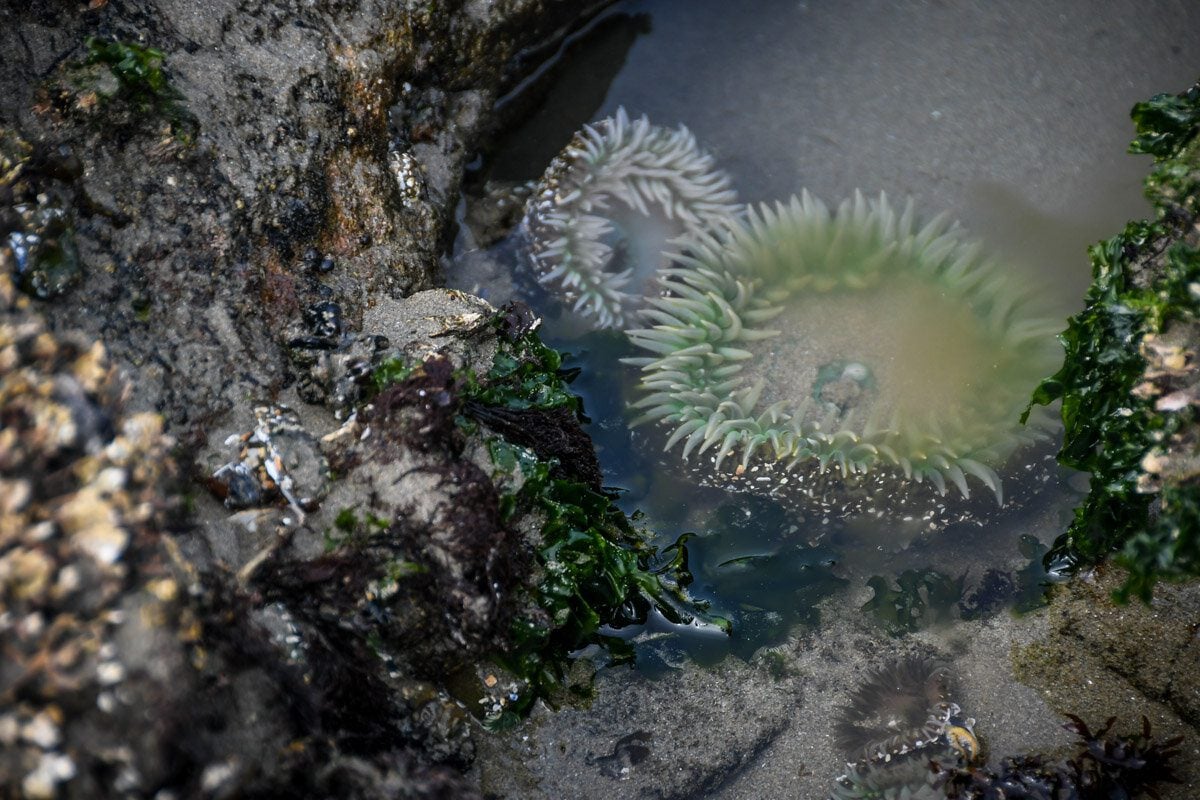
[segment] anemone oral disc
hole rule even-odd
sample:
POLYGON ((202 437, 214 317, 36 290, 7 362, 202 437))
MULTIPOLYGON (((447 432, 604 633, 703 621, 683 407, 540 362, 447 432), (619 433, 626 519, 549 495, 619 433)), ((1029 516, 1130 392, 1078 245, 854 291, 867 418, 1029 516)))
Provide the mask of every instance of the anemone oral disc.
POLYGON ((1003 503, 999 470, 1028 436, 1018 418, 1036 381, 1058 362, 1057 345, 1051 337, 1034 335, 1042 318, 1030 313, 1027 293, 943 214, 922 226, 908 202, 898 214, 883 195, 871 199, 857 193, 834 213, 806 192, 788 203, 750 209, 744 221, 729 221, 719 230, 701 235, 673 267, 660 273, 654 331, 629 330, 633 344, 656 355, 641 360, 642 390, 661 399, 660 371, 672 370, 675 401, 659 423, 674 431, 708 412, 687 403, 689 395, 715 395, 723 410, 720 449, 698 448, 711 471, 734 479, 755 463, 812 473, 850 485, 879 473, 923 485, 927 496, 938 498, 950 490, 967 499, 976 480, 1003 503), (720 387, 734 403, 721 404, 711 369, 728 361, 743 367, 720 387), (730 449, 747 454, 741 459, 725 459, 730 449))

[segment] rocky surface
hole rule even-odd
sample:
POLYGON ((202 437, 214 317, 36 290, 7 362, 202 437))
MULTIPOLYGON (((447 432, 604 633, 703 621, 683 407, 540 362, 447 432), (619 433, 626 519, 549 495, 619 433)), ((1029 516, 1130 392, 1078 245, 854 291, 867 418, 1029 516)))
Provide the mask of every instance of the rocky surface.
POLYGON ((1101 715, 1116 716, 1126 729, 1136 730, 1138 718, 1146 717, 1157 737, 1182 736, 1181 753, 1174 763, 1181 783, 1160 788, 1162 798, 1192 798, 1200 785, 1200 716, 1197 712, 1200 695, 1196 683, 1200 646, 1195 624, 1200 588, 1196 585, 1160 585, 1151 604, 1118 604, 1111 599, 1126 577, 1117 570, 1099 570, 1062 588, 1042 618, 1046 629, 1039 638, 1011 651, 1015 677, 1038 690, 1046 703, 1058 713, 1081 713, 1070 709, 1088 709, 1095 724, 1102 723, 1101 715))
MULTIPOLYGON (((0 278, 0 471, 0 629, 5 645, 0 656, 0 785, 13 797, 224 796, 276 796, 281 792, 352 797, 471 796, 454 771, 470 757, 465 714, 435 688, 388 668, 355 634, 353 612, 371 599, 361 585, 387 571, 368 547, 326 559, 278 558, 252 587, 247 572, 235 576, 211 560, 192 558, 194 539, 186 533, 177 467, 160 415, 124 408, 130 388, 101 345, 77 333, 54 334, 3 274, 0 278), (338 570, 361 553, 354 576, 338 570), (340 603, 341 618, 328 610, 340 603)), ((428 609, 427 593, 416 605, 428 609)))
MULTIPOLYGON (((965 707, 997 754, 1064 745, 1058 714, 1077 712, 1098 726, 1111 710, 1130 728, 1144 712, 1163 736, 1182 731, 1189 765, 1196 764, 1197 687, 1161 665, 1195 662, 1194 591, 1170 588, 1164 604, 1140 610, 1106 606, 1106 583, 1076 585, 1040 616, 975 622, 951 636, 928 630, 896 644, 856 613, 865 596, 828 600, 822 635, 798 631, 786 644, 709 668, 679 660, 658 680, 627 670, 602 672, 591 708, 535 709, 531 719, 502 738, 485 735, 466 710, 507 691, 477 660, 502 648, 521 605, 538 519, 507 519, 482 435, 457 426, 464 370, 486 372, 502 336, 486 303, 433 287, 460 181, 497 95, 524 65, 522 48, 552 40, 584 8, 564 0, 428 3, 399 0, 223 0, 216 2, 55 2, 0 5, 0 641, 0 794, 16 797, 562 797, 820 797, 839 758, 830 737, 836 711, 862 675, 899 651, 955 658, 965 707), (371 376, 391 358, 407 366, 382 392, 371 376)), ((1191 797, 1197 778, 1191 765, 1185 786, 1167 797, 1191 797)), ((594 459, 578 469, 596 483, 594 459)))
POLYGON ((458 775, 474 754, 468 713, 443 690, 447 677, 504 646, 532 544, 502 518, 487 451, 455 426, 461 369, 487 370, 495 349, 494 308, 454 293, 419 291, 433 286, 463 166, 523 47, 551 40, 584 8, 563 1, 429 4, 400 2, 266 2, 4 5, 0 10, 0 401, 3 405, 0 530, 0 793, 12 797, 229 796, 475 797, 458 775), (388 358, 413 366, 388 389, 371 384, 372 372, 388 358))
POLYGON ((317 300, 339 301, 349 324, 356 327, 370 299, 432 287, 459 179, 490 105, 519 47, 541 41, 581 9, 567 2, 456 3, 436 6, 385 0, 349 3, 229 2, 199 6, 189 3, 56 4, 29 9, 6 3, 0 40, 0 119, 35 146, 35 161, 48 164, 36 191, 58 197, 73 225, 85 273, 72 294, 43 309, 54 325, 62 321, 108 343, 114 358, 133 375, 135 408, 161 411, 185 442, 202 441, 211 423, 250 396, 271 396, 293 381, 282 344, 288 325, 317 300), (180 97, 146 103, 116 70, 78 77, 93 53, 88 36, 157 48, 163 77, 180 97))

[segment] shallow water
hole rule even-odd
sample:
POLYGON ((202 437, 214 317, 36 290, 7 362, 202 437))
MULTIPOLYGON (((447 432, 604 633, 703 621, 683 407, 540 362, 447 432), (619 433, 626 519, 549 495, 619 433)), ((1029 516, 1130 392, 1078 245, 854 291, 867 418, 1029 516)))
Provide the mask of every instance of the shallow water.
MULTIPOLYGON (((832 205, 856 190, 912 198, 927 217, 946 209, 1017 271, 1014 282, 1030 285, 1063 319, 1078 307, 1090 276, 1086 247, 1148 212, 1140 187, 1150 161, 1125 154, 1132 133, 1128 108, 1157 92, 1181 90, 1194 81, 1200 60, 1200 4, 1143 0, 979 3, 851 1, 730 3, 726 0, 644 0, 617 4, 567 48, 538 108, 497 142, 480 166, 477 182, 533 180, 580 125, 624 108, 661 126, 687 125, 730 175, 743 201, 784 199, 805 187, 832 205)), ((735 622, 732 639, 685 632, 665 637, 662 623, 620 633, 638 641, 639 667, 650 673, 675 667, 684 656, 711 663, 729 652, 748 659, 758 648, 783 641, 796 626, 819 627, 818 602, 838 592, 859 594, 872 575, 896 576, 906 569, 933 569, 974 586, 989 566, 1016 571, 1030 562, 1019 541, 1025 534, 1049 543, 1065 526, 1083 483, 1057 470, 1021 509, 936 533, 896 525, 789 514, 768 500, 695 487, 669 457, 661 460, 627 428, 621 393, 632 389, 633 371, 617 362, 630 348, 616 333, 584 335, 550 317, 544 332, 584 370, 574 386, 584 397, 607 482, 623 489, 621 505, 642 512, 665 546, 686 531, 696 594, 735 622)), ((449 283, 504 301, 508 289, 451 269, 449 283)))
POLYGON ((928 214, 947 209, 973 233, 1041 279, 1053 275, 1049 288, 1068 310, 1076 307, 1089 277, 1085 247, 1149 211, 1140 191, 1149 158, 1128 156, 1130 106, 1158 92, 1180 91, 1194 81, 1200 57, 1200 6, 1187 0, 1042 3, 1012 0, 983 3, 759 0, 734 6, 724 0, 648 1, 617 4, 593 49, 581 44, 565 89, 501 144, 494 168, 497 178, 535 178, 581 123, 613 114, 618 105, 667 127, 685 123, 728 171, 746 202, 784 198, 804 187, 832 204, 858 188, 869 194, 882 190, 897 198, 911 195, 928 214), (571 98, 573 117, 562 115, 561 95, 571 98), (613 52, 628 44, 623 61, 613 52))

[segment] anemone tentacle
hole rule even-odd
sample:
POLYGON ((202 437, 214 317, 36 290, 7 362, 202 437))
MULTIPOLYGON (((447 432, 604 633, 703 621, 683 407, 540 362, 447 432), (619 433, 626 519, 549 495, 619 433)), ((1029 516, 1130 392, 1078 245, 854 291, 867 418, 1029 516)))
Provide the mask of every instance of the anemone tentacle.
MULTIPOLYGON (((1035 296, 1023 291, 943 214, 921 225, 910 200, 897 210, 883 194, 870 199, 858 192, 832 212, 806 191, 787 202, 750 208, 744 217, 693 237, 675 256, 675 266, 660 273, 661 296, 653 299, 644 320, 652 326, 626 331, 631 342, 649 355, 626 360, 641 369, 636 423, 654 420, 671 430, 667 450, 683 441, 683 455, 705 454, 713 471, 794 470, 858 479, 883 472, 932 487, 938 497, 952 489, 969 498, 973 482, 984 485, 1004 504, 999 470, 1014 451, 1046 435, 1042 417, 1026 428, 1017 422, 1031 388, 1057 357, 1053 319, 1038 315, 1035 296), (813 327, 826 306, 852 308, 856 298, 868 298, 909 328, 922 314, 945 316, 946 348, 955 348, 960 371, 949 378, 923 376, 922 369, 939 370, 919 362, 909 373, 887 362, 905 351, 885 342, 851 343, 875 354, 875 364, 851 351, 822 364, 803 360, 806 349, 820 354, 826 329, 813 327), (786 341, 780 329, 802 329, 808 325, 809 341, 786 341), (955 403, 924 396, 938 390, 957 394, 955 403), (904 302, 928 308, 903 309, 904 302)), ((936 326, 904 334, 919 346, 937 349, 936 326)))
POLYGON ((880 761, 926 745, 942 734, 949 719, 959 713, 959 707, 951 702, 952 675, 946 664, 930 658, 909 657, 891 662, 871 673, 853 694, 849 703, 840 709, 840 718, 835 727, 835 739, 847 757, 857 760, 880 761))
POLYGON ((684 126, 674 130, 652 125, 645 116, 632 121, 622 107, 611 117, 584 127, 559 156, 554 159, 527 203, 522 228, 538 283, 560 296, 575 311, 592 318, 598 327, 622 328, 634 321, 645 304, 655 271, 668 265, 662 253, 700 231, 719 225, 742 213, 728 175, 716 168, 713 157, 700 149, 693 134, 684 126))
POLYGON ((960 707, 950 699, 952 678, 949 667, 936 659, 911 656, 890 663, 869 674, 841 710, 834 729, 834 739, 850 761, 847 772, 834 781, 831 800, 928 800, 945 795, 934 787, 932 761, 945 766, 966 766, 979 758, 979 743, 974 734, 974 720, 962 716, 960 707))

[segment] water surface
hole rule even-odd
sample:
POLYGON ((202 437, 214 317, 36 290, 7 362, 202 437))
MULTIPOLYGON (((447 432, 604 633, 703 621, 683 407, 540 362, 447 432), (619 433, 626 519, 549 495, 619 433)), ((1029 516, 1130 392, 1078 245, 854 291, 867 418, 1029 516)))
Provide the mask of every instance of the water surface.
MULTIPOLYGON (((1150 160, 1125 154, 1131 136, 1130 106, 1156 93, 1182 91, 1200 71, 1200 4, 1178 0, 929 2, 868 0, 813 1, 637 0, 616 5, 573 42, 528 112, 526 122, 507 132, 482 161, 477 182, 534 180, 580 125, 624 109, 668 127, 686 124, 728 172, 744 201, 782 200, 805 187, 832 206, 855 190, 911 198, 928 217, 946 209, 1008 264, 1015 280, 1041 296, 1063 319, 1079 307, 1090 276, 1086 247, 1150 211, 1140 187, 1150 160)), ((695 592, 736 623, 733 639, 661 635, 662 623, 624 634, 640 637, 640 666, 649 672, 676 668, 686 654, 707 662, 731 652, 745 659, 800 628, 817 629, 822 597, 841 597, 852 611, 871 593, 864 588, 871 575, 897 576, 906 569, 934 569, 971 587, 990 566, 1014 571, 1030 563, 1027 536, 1047 543, 1063 530, 1085 482, 1062 473, 1023 509, 935 534, 898 537, 894 525, 787 513, 767 500, 698 488, 629 432, 622 394, 632 386, 633 374, 616 360, 630 349, 616 333, 580 336, 550 315, 544 332, 584 370, 574 387, 584 395, 607 482, 623 489, 621 503, 628 512, 641 511, 664 545, 688 531, 695 592)), ((451 272, 450 283, 505 299, 505 288, 451 272)))

